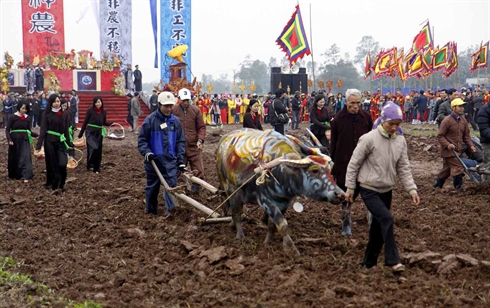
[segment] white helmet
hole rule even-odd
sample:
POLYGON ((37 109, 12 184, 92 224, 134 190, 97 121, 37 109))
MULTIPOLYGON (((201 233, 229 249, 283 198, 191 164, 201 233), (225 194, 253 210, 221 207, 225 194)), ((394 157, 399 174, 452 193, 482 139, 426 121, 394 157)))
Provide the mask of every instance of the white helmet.
POLYGON ((161 92, 158 97, 158 101, 160 105, 175 105, 175 99, 174 95, 170 92, 164 91, 166 92, 161 92))
POLYGON ((178 93, 178 97, 182 100, 191 99, 191 93, 188 89, 184 88, 183 88, 181 89, 180 89, 178 93))

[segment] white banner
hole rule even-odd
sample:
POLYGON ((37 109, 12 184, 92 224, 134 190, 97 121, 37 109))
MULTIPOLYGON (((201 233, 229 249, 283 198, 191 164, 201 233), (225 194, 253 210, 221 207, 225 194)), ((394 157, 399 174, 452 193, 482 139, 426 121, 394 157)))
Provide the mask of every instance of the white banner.
POLYGON ((101 57, 115 53, 122 61, 123 65, 132 64, 132 0, 100 0, 99 5, 99 18, 100 40, 100 45, 101 57))

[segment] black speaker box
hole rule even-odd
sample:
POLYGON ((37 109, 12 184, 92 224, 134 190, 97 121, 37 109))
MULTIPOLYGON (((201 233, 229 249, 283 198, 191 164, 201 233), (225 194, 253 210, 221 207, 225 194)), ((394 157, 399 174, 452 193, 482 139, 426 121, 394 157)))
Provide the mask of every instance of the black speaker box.
POLYGON ((296 90, 304 93, 308 93, 308 84, 307 86, 308 75, 299 73, 297 74, 271 74, 271 93, 275 93, 279 87, 279 84, 287 91, 289 85, 290 94, 294 94, 296 90), (301 85, 301 91, 299 90, 301 85))

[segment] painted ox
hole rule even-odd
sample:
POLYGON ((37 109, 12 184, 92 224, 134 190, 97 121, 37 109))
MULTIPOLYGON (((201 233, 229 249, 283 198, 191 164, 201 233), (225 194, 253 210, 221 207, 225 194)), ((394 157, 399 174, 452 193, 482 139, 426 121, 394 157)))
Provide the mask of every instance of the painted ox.
POLYGON ((234 225, 236 229, 238 239, 245 238, 241 224, 241 216, 244 203, 258 204, 264 208, 265 212, 262 220, 268 227, 268 233, 264 243, 269 244, 275 231, 278 230, 282 236, 285 250, 291 249, 298 254, 299 253, 290 236, 287 222, 283 215, 290 206, 295 196, 305 196, 315 200, 336 203, 340 201, 337 196, 344 193, 336 184, 330 173, 333 163, 329 157, 321 153, 319 149, 308 147, 292 136, 287 137, 271 130, 262 131, 246 129, 231 132, 223 136, 220 141, 217 152, 217 166, 221 189, 229 196, 255 174, 255 169, 271 162, 280 162, 277 166, 269 169, 273 176, 266 177, 264 183, 256 183, 257 176, 246 184, 225 203, 224 212, 225 216, 231 210, 234 225))

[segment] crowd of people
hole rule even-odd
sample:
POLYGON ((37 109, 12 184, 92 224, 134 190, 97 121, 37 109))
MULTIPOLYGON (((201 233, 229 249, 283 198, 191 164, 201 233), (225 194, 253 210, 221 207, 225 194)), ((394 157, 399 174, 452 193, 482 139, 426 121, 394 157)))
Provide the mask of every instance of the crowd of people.
MULTIPOLYGON (((420 200, 410 169, 406 143, 401 126, 402 122, 439 124, 437 139, 441 146, 442 169, 435 179, 434 188, 442 188, 447 178, 452 177, 455 190, 463 188, 464 169, 457 157, 466 152, 468 166, 475 161, 490 171, 490 109, 488 89, 462 89, 460 93, 454 89, 444 89, 434 93, 430 91, 413 91, 404 96, 401 92, 381 94, 348 89, 344 95, 334 95, 325 91, 314 92, 309 96, 297 92, 290 98, 283 88, 265 96, 262 103, 255 93, 244 99, 240 96, 214 95, 212 99, 206 95, 195 95, 188 89, 180 89, 176 97, 170 92, 154 93, 148 102, 152 111, 144 120, 139 130, 137 118, 141 113, 137 94, 129 100, 128 110, 136 119, 132 129, 138 134, 138 150, 143 157, 147 180, 146 189, 146 213, 158 215, 158 196, 161 183, 156 167, 170 189, 176 187, 180 172, 192 172, 196 176, 204 180, 202 156, 207 125, 242 124, 245 128, 262 130, 267 123, 279 134, 285 134, 287 129, 297 130, 302 122, 308 122, 311 131, 323 147, 327 148, 334 163, 332 174, 340 188, 346 192, 341 206, 345 209, 360 195, 371 216, 368 242, 363 263, 368 268, 376 266, 380 250, 385 246, 385 264, 396 272, 403 271, 394 236, 392 215, 390 211, 393 191, 398 179, 416 206, 420 200), (469 125, 481 132, 479 141, 471 138, 469 125), (482 153, 477 161, 478 147, 482 153)), ((8 177, 28 182, 33 176, 31 157, 33 138, 38 138, 34 148, 39 152, 43 147, 46 166, 46 189, 63 190, 66 179, 67 160, 74 147, 74 135, 77 130, 78 98, 74 89, 68 100, 61 94, 52 94, 46 99, 42 93, 21 97, 12 93, 2 100, 3 116, 8 144, 8 177), (39 135, 31 129, 39 125, 39 135)), ((77 138, 85 136, 87 148, 87 169, 99 174, 102 158, 102 143, 108 126, 102 98, 95 96, 91 107, 86 113, 77 138)), ((176 198, 165 189, 165 217, 171 216, 176 204, 176 198)), ((201 187, 195 183, 190 192, 199 192, 201 187)), ((489 178, 483 177, 484 182, 490 182, 489 178)))

